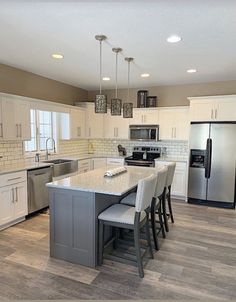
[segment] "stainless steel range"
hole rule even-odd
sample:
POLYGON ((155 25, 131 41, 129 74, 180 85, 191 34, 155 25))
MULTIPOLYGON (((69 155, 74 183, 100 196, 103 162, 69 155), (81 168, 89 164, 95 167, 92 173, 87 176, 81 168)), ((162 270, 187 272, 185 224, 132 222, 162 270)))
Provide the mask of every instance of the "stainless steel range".
POLYGON ((126 165, 150 167, 154 167, 155 165, 155 159, 160 157, 161 153, 161 148, 159 147, 150 147, 142 146, 138 146, 133 148, 132 156, 126 157, 125 160, 126 165))

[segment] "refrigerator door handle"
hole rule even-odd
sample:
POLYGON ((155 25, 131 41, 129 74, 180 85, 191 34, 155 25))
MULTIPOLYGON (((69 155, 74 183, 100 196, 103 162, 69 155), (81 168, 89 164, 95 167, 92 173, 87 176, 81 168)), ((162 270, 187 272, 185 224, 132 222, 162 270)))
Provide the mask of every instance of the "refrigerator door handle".
POLYGON ((208 178, 209 180, 211 173, 211 168, 212 152, 212 139, 207 139, 206 152, 205 169, 205 178, 208 178))

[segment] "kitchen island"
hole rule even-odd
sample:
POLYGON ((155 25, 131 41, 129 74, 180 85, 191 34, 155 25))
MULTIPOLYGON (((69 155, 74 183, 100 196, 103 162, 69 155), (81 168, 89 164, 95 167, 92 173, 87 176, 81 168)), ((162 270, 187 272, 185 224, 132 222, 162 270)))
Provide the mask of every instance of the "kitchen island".
MULTIPOLYGON (((115 167, 107 167, 98 169, 47 184, 49 190, 50 208, 50 256, 71 262, 91 267, 96 267, 98 255, 98 215, 105 209, 113 204, 118 203, 124 196, 137 187, 138 181, 156 172, 156 168, 132 167, 127 167, 127 172, 121 174, 113 177, 104 177, 104 173, 109 169, 115 167)), ((110 229, 107 229, 106 239, 110 237, 110 229)))

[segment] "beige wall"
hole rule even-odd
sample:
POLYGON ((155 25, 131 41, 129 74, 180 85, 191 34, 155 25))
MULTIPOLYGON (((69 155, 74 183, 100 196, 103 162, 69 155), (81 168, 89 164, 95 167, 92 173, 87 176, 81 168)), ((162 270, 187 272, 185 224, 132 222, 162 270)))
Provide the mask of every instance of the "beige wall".
MULTIPOLYGON (((158 106, 174 106, 189 105, 187 97, 193 96, 197 96, 218 95, 236 94, 236 81, 229 81, 225 82, 216 82, 201 84, 182 85, 168 86, 159 86, 151 87, 147 88, 149 95, 156 95, 158 98, 158 106)), ((130 89, 130 99, 134 104, 135 108, 137 105, 137 91, 140 89, 130 89)), ((127 95, 127 90, 120 88, 118 96, 125 102, 127 95)), ((107 95, 109 103, 112 97, 114 97, 114 90, 106 90, 103 92, 107 95)), ((89 91, 88 96, 88 101, 94 101, 95 96, 98 91, 89 91)))
POLYGON ((72 105, 76 101, 87 101, 88 97, 88 93, 86 90, 53 80, 44 77, 12 67, 6 65, 0 64, 0 92, 30 97, 45 100, 72 105))

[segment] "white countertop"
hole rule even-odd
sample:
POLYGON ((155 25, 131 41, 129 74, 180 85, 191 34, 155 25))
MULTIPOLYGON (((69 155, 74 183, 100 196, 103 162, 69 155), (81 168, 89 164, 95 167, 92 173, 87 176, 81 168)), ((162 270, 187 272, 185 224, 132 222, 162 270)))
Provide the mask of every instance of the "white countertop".
POLYGON ((29 170, 34 169, 45 167, 48 167, 52 164, 48 163, 45 163, 42 162, 38 163, 22 163, 10 165, 0 166, 0 175, 4 174, 17 172, 21 171, 25 171, 29 170))
POLYGON ((90 171, 84 174, 80 174, 47 184, 48 188, 55 188, 75 190, 89 192, 99 193, 119 196, 124 194, 137 186, 139 180, 144 178, 154 173, 158 170, 156 168, 136 167, 127 167, 127 172, 121 174, 113 177, 104 177, 104 173, 108 170, 115 167, 108 166, 106 167, 90 171))

